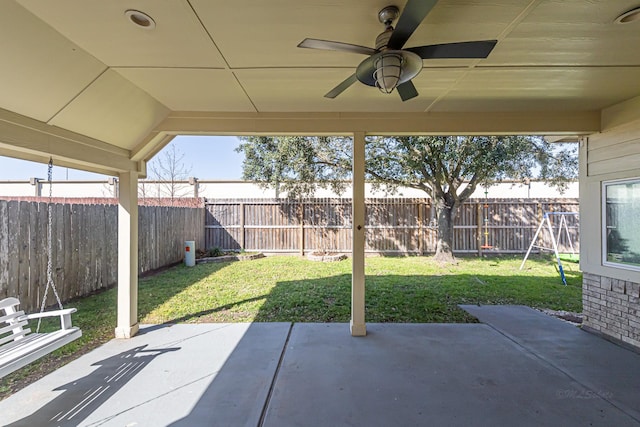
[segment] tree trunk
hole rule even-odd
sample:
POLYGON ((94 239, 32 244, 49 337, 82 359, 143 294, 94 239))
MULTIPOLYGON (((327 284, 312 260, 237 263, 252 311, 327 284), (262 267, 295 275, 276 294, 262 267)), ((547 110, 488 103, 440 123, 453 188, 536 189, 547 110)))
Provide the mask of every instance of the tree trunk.
POLYGON ((453 255, 453 234, 454 230, 453 225, 457 206, 450 207, 443 204, 437 204, 437 238, 436 251, 434 257, 435 260, 441 262, 452 263, 456 261, 453 255))

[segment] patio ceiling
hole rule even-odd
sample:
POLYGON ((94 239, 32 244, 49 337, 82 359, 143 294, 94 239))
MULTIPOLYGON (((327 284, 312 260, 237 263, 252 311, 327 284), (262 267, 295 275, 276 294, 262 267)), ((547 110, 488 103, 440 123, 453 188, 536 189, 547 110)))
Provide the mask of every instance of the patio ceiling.
POLYGON ((177 133, 241 134, 246 133, 329 133, 359 131, 383 133, 512 133, 588 134, 601 130, 602 110, 640 95, 640 50, 637 45, 640 22, 621 25, 612 23, 618 15, 640 5, 640 0, 440 0, 409 40, 407 46, 496 38, 499 44, 485 60, 425 60, 421 73, 413 80, 420 96, 406 102, 357 83, 333 100, 322 95, 349 76, 362 59, 361 55, 296 48, 305 36, 371 46, 383 28, 376 18, 379 10, 392 3, 402 8, 405 1, 289 0, 266 1, 150 0, 113 1, 85 0, 6 0, 0 6, 0 94, 0 154, 42 161, 51 152, 64 164, 109 173, 137 169, 144 173, 144 163, 177 133), (143 11, 156 21, 156 29, 146 30, 134 26, 123 14, 128 8, 143 11))

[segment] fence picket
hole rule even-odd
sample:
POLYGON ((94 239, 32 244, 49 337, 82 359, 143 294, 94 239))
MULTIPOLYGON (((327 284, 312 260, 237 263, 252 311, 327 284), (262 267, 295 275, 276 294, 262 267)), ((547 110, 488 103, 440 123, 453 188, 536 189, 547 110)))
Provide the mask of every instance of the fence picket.
MULTIPOLYGON (((206 204, 206 248, 217 247, 224 250, 237 250, 241 248, 254 251, 294 253, 310 252, 316 250, 351 252, 351 199, 316 198, 302 200, 274 199, 226 199, 211 201, 206 204), (245 209, 242 221, 238 209, 241 205, 245 209), (245 237, 243 242, 241 237, 243 232, 245 237)), ((488 244, 493 247, 482 252, 525 253, 537 226, 541 209, 577 211, 579 202, 574 199, 541 200, 503 199, 475 199, 464 203, 461 207, 454 225, 454 251, 458 253, 478 253, 484 243, 484 217, 487 216, 488 244), (485 212, 485 202, 488 206, 485 212)), ((366 251, 380 253, 407 253, 426 254, 434 252, 436 243, 435 208, 425 199, 384 198, 366 200, 366 251)), ((578 224, 574 218, 569 224, 574 245, 578 243, 578 224)), ((568 247, 568 241, 565 236, 561 240, 562 251, 568 247)))
MULTIPOLYGON (((63 300, 87 294, 98 289, 114 285, 117 281, 117 206, 113 204, 65 204, 55 203, 53 207, 52 228, 54 281, 63 300)), ((36 202, 0 200, 0 299, 10 296, 20 297, 22 310, 37 311, 46 283, 47 243, 47 203, 36 202)), ((203 248, 205 240, 204 226, 205 210, 200 208, 141 206, 139 218, 139 245, 139 258, 145 261, 140 263, 139 273, 181 261, 184 255, 184 240, 196 240, 196 248, 203 248)), ((55 303, 54 295, 49 293, 48 304, 55 303)))
POLYGON ((5 268, 0 267, 0 299, 3 299, 9 296, 7 293, 8 289, 9 275, 9 232, 8 209, 8 202, 0 199, 0 218, 5 220, 0 220, 0 265, 5 268))

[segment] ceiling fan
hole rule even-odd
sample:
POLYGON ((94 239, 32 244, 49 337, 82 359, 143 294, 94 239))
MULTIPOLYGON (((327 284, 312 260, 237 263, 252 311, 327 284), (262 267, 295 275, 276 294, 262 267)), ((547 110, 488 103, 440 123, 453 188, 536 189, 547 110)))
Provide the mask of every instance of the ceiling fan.
POLYGON ((438 0, 408 0, 395 28, 391 25, 399 16, 399 9, 394 6, 387 6, 378 13, 379 21, 387 27, 376 39, 376 47, 372 48, 340 42, 306 38, 297 47, 315 49, 340 51, 368 55, 358 66, 353 74, 326 94, 326 98, 334 98, 357 81, 369 86, 376 86, 384 93, 391 93, 395 88, 402 100, 406 101, 417 96, 418 92, 411 80, 422 70, 422 59, 464 58, 481 59, 488 57, 498 40, 472 41, 421 46, 402 49, 404 45, 434 6, 438 0))

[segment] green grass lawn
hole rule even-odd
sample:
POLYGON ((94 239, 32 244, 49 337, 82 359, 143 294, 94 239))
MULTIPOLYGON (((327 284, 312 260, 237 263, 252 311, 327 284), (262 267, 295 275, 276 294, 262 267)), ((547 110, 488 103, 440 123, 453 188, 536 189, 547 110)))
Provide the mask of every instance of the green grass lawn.
MULTIPOLYGON (((348 322, 350 317, 351 260, 332 263, 319 263, 296 257, 280 256, 251 261, 204 264, 191 268, 179 266, 154 276, 141 279, 139 285, 139 310, 141 323, 286 321, 291 322, 348 322)), ((456 304, 524 304, 532 307, 581 312, 581 275, 576 264, 564 264, 568 286, 563 286, 552 258, 529 258, 523 271, 518 270, 522 256, 483 258, 461 258, 456 265, 439 265, 424 257, 374 257, 366 259, 366 322, 475 322, 474 318, 458 308, 456 304)), ((66 304, 78 308, 73 320, 83 331, 83 337, 35 363, 1 380, 0 385, 0 398, 24 384, 112 338, 116 320, 116 288, 66 304)))

